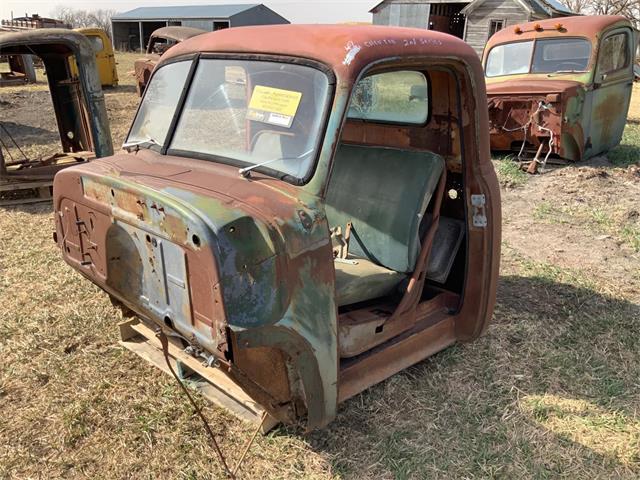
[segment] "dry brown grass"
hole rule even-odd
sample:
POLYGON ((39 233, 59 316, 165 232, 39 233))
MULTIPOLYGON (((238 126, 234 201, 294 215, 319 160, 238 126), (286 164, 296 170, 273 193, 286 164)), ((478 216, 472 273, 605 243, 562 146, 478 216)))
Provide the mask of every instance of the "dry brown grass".
MULTIPOLYGON (((561 224, 537 217, 543 203, 560 204, 567 194, 556 186, 574 182, 580 187, 579 169, 570 169, 529 179, 522 188, 505 192, 502 273, 494 322, 487 335, 473 344, 455 346, 375 386, 340 407, 337 419, 325 430, 307 435, 294 428, 282 428, 256 440, 243 469, 243 478, 401 478, 638 478, 640 474, 640 311, 638 293, 640 276, 631 274, 608 275, 606 261, 622 272, 640 272, 638 254, 613 242, 601 268, 579 260, 598 253, 601 232, 584 224, 581 217, 566 215, 561 224), (550 246, 564 242, 554 228, 574 232, 581 241, 571 244, 571 251, 549 256, 550 246), (535 240, 533 248, 518 236, 520 229, 535 240)), ((173 381, 116 344, 118 315, 104 294, 65 265, 51 239, 53 225, 50 205, 0 210, 0 478, 221 478, 221 473, 201 426, 173 381)), ((200 401, 229 458, 236 460, 252 429, 222 411, 200 401)), ((111 126, 120 143, 133 114, 135 93, 125 88, 106 93, 111 117, 120 123, 111 126)), ((624 198, 628 171, 616 169, 608 189, 624 198)), ((125 84, 131 61, 120 56, 120 76, 125 84)), ((620 204, 613 194, 605 200, 615 209, 620 204)))

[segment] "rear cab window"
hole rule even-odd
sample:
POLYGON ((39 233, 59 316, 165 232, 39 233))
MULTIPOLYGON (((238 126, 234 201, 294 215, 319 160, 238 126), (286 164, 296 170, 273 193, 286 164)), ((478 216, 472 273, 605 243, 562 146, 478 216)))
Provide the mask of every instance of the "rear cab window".
POLYGON ((360 80, 354 89, 348 113, 348 118, 372 122, 409 124, 422 125, 428 121, 430 108, 429 101, 430 92, 428 79, 422 72, 402 70, 371 75, 360 80))

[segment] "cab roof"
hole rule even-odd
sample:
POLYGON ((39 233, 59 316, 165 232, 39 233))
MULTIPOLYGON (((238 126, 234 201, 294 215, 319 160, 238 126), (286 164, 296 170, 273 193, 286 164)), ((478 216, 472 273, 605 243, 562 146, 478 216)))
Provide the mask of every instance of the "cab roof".
POLYGON ((485 52, 489 51, 492 46, 510 42, 561 36, 573 37, 577 36, 591 38, 595 38, 598 33, 613 26, 631 26, 629 20, 622 16, 615 16, 596 15, 592 16, 579 16, 561 17, 510 25, 494 34, 489 40, 485 48, 485 52), (543 29, 535 30, 537 25, 543 29))
POLYGON ((339 76, 355 78, 364 67, 377 60, 395 57, 429 56, 458 58, 464 61, 482 74, 479 58, 471 47, 456 37, 442 33, 428 30, 381 26, 341 25, 270 25, 232 28, 193 37, 169 49, 162 57, 161 64, 178 56, 206 52, 256 54, 261 55, 279 55, 304 58, 318 61, 331 67, 339 76))

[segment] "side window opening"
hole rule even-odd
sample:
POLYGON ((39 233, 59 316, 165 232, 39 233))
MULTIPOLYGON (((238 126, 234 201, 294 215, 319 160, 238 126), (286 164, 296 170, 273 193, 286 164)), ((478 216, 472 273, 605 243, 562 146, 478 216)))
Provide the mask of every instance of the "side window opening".
POLYGON ((599 73, 604 74, 610 73, 629 66, 628 34, 623 32, 609 36, 602 41, 599 55, 598 66, 599 73))
POLYGON ((348 114, 349 119, 358 119, 372 122, 422 125, 426 123, 429 117, 429 83, 427 78, 422 72, 402 70, 401 71, 387 72, 373 75, 363 78, 354 89, 348 114))
POLYGON ((411 281, 423 281, 414 301, 434 305, 447 300, 455 311, 463 286, 466 262, 466 220, 462 166, 462 132, 459 119, 458 83, 453 69, 435 67, 428 70, 393 70, 364 77, 353 89, 347 118, 337 148, 325 196, 325 207, 334 255, 334 266, 340 329, 340 358, 353 358, 400 333, 384 324, 401 303, 411 281), (342 322, 353 318, 360 318, 357 330, 342 322), (421 257, 422 252, 430 252, 428 258, 421 257))

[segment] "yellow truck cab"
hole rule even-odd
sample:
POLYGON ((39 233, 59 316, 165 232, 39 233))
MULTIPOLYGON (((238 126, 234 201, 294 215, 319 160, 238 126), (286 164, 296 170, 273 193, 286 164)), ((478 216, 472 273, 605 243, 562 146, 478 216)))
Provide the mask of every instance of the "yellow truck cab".
MULTIPOLYGON (((111 41, 107 34, 103 29, 97 28, 79 28, 74 30, 83 34, 88 38, 94 49, 96 56, 96 61, 102 87, 109 86, 114 87, 118 85, 118 78, 114 52, 111 41)), ((70 64, 72 75, 77 76, 77 68, 73 60, 70 64)))

